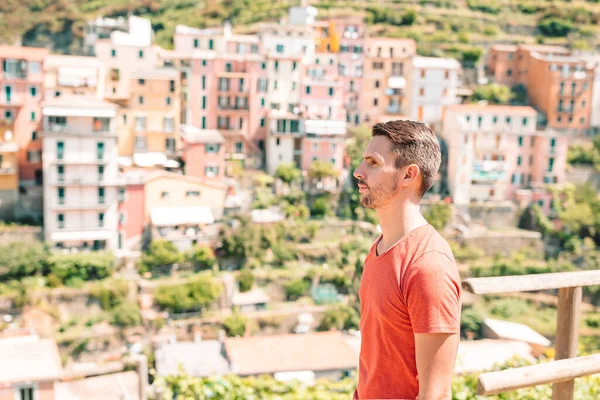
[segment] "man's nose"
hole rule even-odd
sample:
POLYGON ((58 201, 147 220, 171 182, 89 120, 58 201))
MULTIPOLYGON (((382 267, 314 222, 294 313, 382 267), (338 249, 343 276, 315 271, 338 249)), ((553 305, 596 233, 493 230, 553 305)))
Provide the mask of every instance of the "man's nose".
POLYGON ((364 174, 361 169, 360 165, 359 165, 354 172, 354 174, 353 174, 356 179, 360 180, 364 178, 364 174))

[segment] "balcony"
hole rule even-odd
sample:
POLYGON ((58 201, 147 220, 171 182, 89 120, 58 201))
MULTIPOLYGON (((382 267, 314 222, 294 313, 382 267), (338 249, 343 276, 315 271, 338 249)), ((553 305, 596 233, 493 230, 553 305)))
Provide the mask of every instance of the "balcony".
POLYGON ((224 111, 242 111, 244 112, 249 111, 249 106, 248 104, 242 105, 218 104, 218 109, 224 111))
POLYGON ((113 204, 109 202, 104 201, 101 199, 96 200, 98 201, 92 202, 77 202, 73 201, 65 202, 61 205, 60 200, 55 204, 53 205, 53 209, 57 211, 72 210, 104 210, 109 208, 113 206, 113 204))
POLYGON ((44 134, 57 134, 80 135, 84 135, 105 136, 107 135, 112 136, 117 135, 108 127, 99 129, 95 129, 91 127, 87 128, 76 128, 68 125, 58 124, 52 124, 46 123, 43 127, 44 134))
POLYGON ((388 96, 397 96, 404 97, 404 91, 401 89, 396 88, 396 89, 391 88, 387 88, 385 91, 385 95, 388 96))
POLYGON ((400 105, 391 105, 386 108, 386 114, 394 115, 401 114, 402 114, 401 108, 400 105))
POLYGON ((486 160, 476 161, 473 164, 473 168, 471 172, 471 180, 484 183, 487 182, 491 182, 505 179, 507 175, 506 170, 507 170, 507 166, 505 161, 486 160))
POLYGON ((57 178, 56 182, 52 183, 52 186, 89 186, 93 187, 100 186, 121 186, 125 184, 125 180, 118 178, 112 178, 102 177, 102 180, 99 176, 95 177, 91 176, 77 177, 72 177, 66 178, 59 175, 57 178))
POLYGON ((81 241, 104 240, 109 240, 114 236, 114 232, 110 229, 106 227, 90 226, 81 226, 79 227, 69 227, 59 228, 59 227, 50 233, 50 240, 56 242, 81 241))

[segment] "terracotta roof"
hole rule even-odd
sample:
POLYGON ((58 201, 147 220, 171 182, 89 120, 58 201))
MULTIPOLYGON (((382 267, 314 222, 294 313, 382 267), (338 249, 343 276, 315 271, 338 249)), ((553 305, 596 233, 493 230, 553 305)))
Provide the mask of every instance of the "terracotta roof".
POLYGON ((484 113, 515 116, 536 116, 537 113, 534 108, 527 106, 516 106, 494 105, 472 104, 460 104, 447 107, 448 111, 461 112, 484 113))
POLYGON ((133 371, 123 372, 58 383, 55 387, 55 395, 57 399, 66 400, 78 400, 82 399, 89 400, 120 399, 139 400, 139 378, 137 372, 133 371))
POLYGON ((45 48, 41 48, 18 46, 14 46, 0 45, 0 58, 19 59, 25 59, 31 61, 43 61, 45 57, 49 55, 49 50, 45 48))
POLYGON ((62 372, 62 366, 57 346, 55 341, 50 339, 40 339, 36 336, 23 336, 21 337, 14 337, 0 340, 0 373, 1 381, 5 383, 15 383, 31 381, 54 381, 60 379, 62 372))
POLYGON ((257 336, 245 338, 232 338, 226 339, 225 344, 232 372, 241 375, 249 375, 270 374, 278 372, 295 371, 325 371, 356 368, 358 364, 358 356, 347 343, 342 333, 338 332, 323 332, 320 333, 297 334, 269 336, 257 336))

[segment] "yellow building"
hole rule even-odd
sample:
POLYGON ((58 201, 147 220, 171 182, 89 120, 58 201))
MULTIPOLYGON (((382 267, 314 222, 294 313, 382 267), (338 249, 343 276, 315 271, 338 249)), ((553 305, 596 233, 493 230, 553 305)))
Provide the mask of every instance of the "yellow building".
POLYGON ((18 200, 18 165, 17 156, 18 146, 14 141, 14 134, 9 130, 10 126, 2 121, 0 121, 0 219, 9 219, 14 216, 18 200))
POLYGON ((145 181, 145 209, 147 214, 147 218, 152 214, 152 210, 158 208, 162 209, 169 208, 175 209, 179 208, 202 207, 208 207, 211 211, 214 219, 222 218, 227 190, 226 184, 183 175, 175 173, 161 172, 145 181))
POLYGON ((326 21, 320 21, 315 23, 315 51, 318 53, 322 53, 326 52, 333 53, 338 53, 340 50, 340 37, 336 29, 336 24, 334 20, 330 20, 326 21))
POLYGON ((181 93, 180 76, 177 70, 169 68, 154 68, 148 70, 136 71, 132 73, 132 79, 130 85, 131 91, 129 99, 122 103, 118 118, 119 148, 119 156, 124 157, 131 157, 133 164, 140 166, 148 166, 161 165, 169 159, 175 157, 180 148, 180 136, 179 129, 181 113, 181 93))

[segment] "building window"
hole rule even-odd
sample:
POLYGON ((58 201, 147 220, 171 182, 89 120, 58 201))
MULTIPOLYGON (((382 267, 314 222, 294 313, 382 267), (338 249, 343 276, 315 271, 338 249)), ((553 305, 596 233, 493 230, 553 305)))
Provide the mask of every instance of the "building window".
POLYGON ((97 159, 99 160, 103 160, 104 158, 104 143, 100 142, 98 142, 97 145, 97 159))
POLYGON ((64 180, 64 165, 58 165, 57 168, 57 177, 59 182, 63 182, 64 180))
POLYGON ((60 205, 64 205, 65 203, 65 188, 63 187, 58 187, 57 192, 58 190, 58 204, 60 205))
POLYGON ((110 118, 104 117, 94 117, 93 120, 93 131, 96 132, 108 132, 110 129, 110 118))
POLYGON ((562 117, 560 116, 557 117, 557 121, 559 124, 562 120, 562 117))
POLYGON ((520 166, 522 161, 522 157, 520 156, 518 156, 517 159, 517 166, 520 166))
POLYGON ((518 143, 519 147, 522 147, 523 145, 523 136, 519 136, 518 139, 518 143))
POLYGON ((202 96, 202 109, 206 109, 207 101, 207 100, 206 96, 202 96))
POLYGON ((549 159, 548 168, 548 172, 552 172, 553 171, 554 159, 555 158, 551 157, 549 159))
POLYGON ((264 62, 262 62, 261 67, 264 71, 266 68, 266 63, 264 62))
POLYGON ((419 92, 420 96, 424 96, 425 90, 424 88, 420 88, 419 92))
POLYGON ((126 199, 126 189, 124 188, 120 188, 118 194, 118 201, 120 202, 124 202, 126 199))
POLYGON ((378 106, 378 98, 374 98, 373 100, 373 104, 374 106, 378 106))
POLYGON ((425 78, 426 72, 424 69, 421 69, 420 72, 420 76, 421 78, 425 78))
POLYGON ((146 129, 146 117, 136 116, 135 123, 135 131, 138 132, 144 132, 146 129))
POLYGON ((218 175, 219 171, 219 167, 217 166, 206 166, 205 169, 205 176, 210 177, 215 177, 218 175))
POLYGON ((30 115, 30 119, 31 121, 35 121, 36 119, 36 114, 35 112, 31 112, 30 115))
POLYGON ((511 117, 506 117, 506 124, 510 124, 511 122, 511 117))
POLYGON ((512 69, 507 69, 507 76, 512 76, 512 69))
MULTIPOLYGON (((59 229, 63 229, 65 226, 65 221, 64 214, 58 214, 57 217, 57 224, 59 229)), ((20 398, 23 399, 23 397, 20 398)))
POLYGON ((169 133, 174 131, 174 118, 172 117, 164 117, 163 120, 163 131, 169 133))
POLYGON ((220 144, 205 144, 205 152, 208 153, 218 153, 220 149, 220 144))
POLYGON ((200 197, 200 191, 190 190, 188 191, 186 191, 186 197, 200 197))
POLYGON ((482 120, 483 120, 482 116, 479 116, 478 119, 478 126, 481 127, 482 125, 482 120))
POLYGON ((532 136, 530 139, 530 146, 533 147, 535 143, 535 137, 532 136))
POLYGON ((261 118, 260 121, 260 127, 264 127, 265 125, 265 118, 261 118))
POLYGON ((251 47, 251 52, 253 53, 257 53, 258 51, 258 45, 254 44, 252 44, 251 47))
POLYGON ((276 145, 279 146, 280 144, 280 138, 277 138, 276 141, 276 145))
POLYGON ((277 61, 274 62, 274 67, 275 71, 277 71, 279 66, 279 62, 277 61))
POLYGON ((278 89, 278 81, 276 80, 274 80, 274 84, 273 89, 276 90, 278 89))
POLYGON ((33 86, 31 86, 30 89, 30 94, 32 97, 36 97, 37 95, 37 87, 33 86))
POLYGON ((329 88, 329 96, 333 96, 334 94, 334 88, 329 88))
POLYGON ((162 199, 169 198, 169 192, 167 191, 162 191, 161 193, 161 197, 162 199))
POLYGON ((98 213, 98 227, 104 227, 104 213, 98 213))
POLYGON ((379 80, 375 80, 375 88, 379 88, 380 86, 380 82, 379 80))
POLYGON ((165 147, 167 152, 169 152, 174 153, 176 150, 176 142, 175 138, 166 138, 165 141, 165 147))
POLYGON ((98 168, 98 179, 99 181, 103 181, 104 179, 104 167, 103 165, 99 165, 98 168))
POLYGON ((373 62, 372 67, 374 69, 383 69, 383 62, 373 62))
POLYGON ((194 38, 193 41, 193 46, 194 48, 198 48, 199 46, 199 40, 196 38, 194 38))
POLYGON ((276 46, 276 52, 279 53, 283 53, 284 51, 284 45, 279 44, 277 45, 276 46))
POLYGON ((41 152, 39 151, 33 150, 35 151, 27 151, 27 161, 29 162, 36 163, 41 161, 41 152))
POLYGON ((524 117, 522 120, 523 127, 524 126, 526 126, 528 121, 528 118, 524 117))
POLYGON ((202 116, 202 121, 201 119, 202 123, 201 121, 202 125, 202 129, 206 129, 206 116, 202 116))
POLYGON ((142 96, 138 96, 138 104, 143 105, 144 103, 144 97, 142 96))
POLYGON ((12 111, 10 110, 5 110, 4 116, 6 118, 4 119, 10 122, 12 119, 12 111))
POLYGON ((169 83, 169 89, 171 93, 174 93, 175 91, 175 82, 174 80, 170 80, 169 83))
POLYGON ((166 97, 166 105, 169 106, 171 105, 171 97, 166 97))
POLYGON ((243 151, 243 143, 240 141, 239 141, 235 143, 235 153, 242 153, 243 151))
POLYGON ((111 55, 112 57, 116 57, 116 51, 115 49, 111 49, 111 55))
POLYGON ((61 160, 64 159, 64 142, 60 141, 58 142, 57 143, 57 159, 61 160))
POLYGON ((206 60, 202 60, 202 65, 204 68, 207 64, 207 61, 206 60))
POLYGON ((135 144, 134 142, 135 149, 142 150, 146 149, 146 137, 144 136, 135 136, 135 144))
POLYGON ((98 203, 100 204, 104 204, 105 202, 105 188, 103 187, 99 187, 98 190, 98 203))
POLYGON ((308 96, 309 94, 310 96, 311 90, 310 86, 306 86, 305 91, 305 92, 308 96))
POLYGON ((585 124, 585 117, 580 117, 580 124, 585 124))
POLYGON ((145 84, 145 80, 143 79, 138 79, 138 85, 142 86, 143 85, 145 84))
POLYGON ((213 39, 209 39, 209 48, 210 50, 214 49, 214 41, 213 39))

